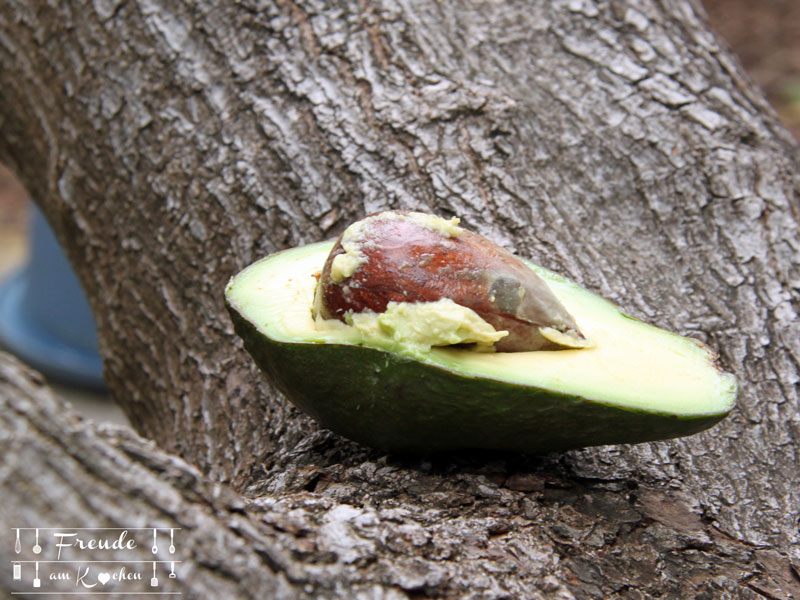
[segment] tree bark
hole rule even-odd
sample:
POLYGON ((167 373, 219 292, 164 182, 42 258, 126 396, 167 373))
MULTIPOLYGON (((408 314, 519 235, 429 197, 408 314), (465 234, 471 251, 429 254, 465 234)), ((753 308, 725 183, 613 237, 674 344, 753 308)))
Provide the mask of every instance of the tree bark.
MULTIPOLYGON (((33 3, 11 0, 0 7, 0 158, 15 167, 63 242, 94 308, 109 387, 139 433, 157 442, 161 451, 127 431, 80 425, 15 366, 3 364, 4 520, 60 520, 59 508, 29 498, 45 489, 24 478, 23 459, 66 495, 89 490, 131 514, 179 522, 203 541, 191 558, 213 580, 242 596, 405 597, 788 597, 800 595, 797 466, 800 339, 797 146, 723 45, 710 33, 699 6, 689 1, 430 2, 197 2, 157 0, 33 3), (537 458, 479 453, 412 461, 379 454, 321 430, 269 387, 242 351, 222 305, 223 284, 241 267, 274 250, 331 237, 357 217, 382 208, 408 208, 459 215, 466 225, 621 304, 635 316, 711 344, 743 387, 736 412, 710 432, 671 442, 596 448, 537 458), (123 456, 126 473, 109 479, 100 462, 123 456), (233 541, 241 548, 229 558, 220 548, 233 541), (202 524, 182 516, 208 510, 202 524), (54 477, 71 464, 74 480, 54 477), (223 488, 234 501, 212 501, 223 488)), ((74 522, 94 522, 88 507, 77 503, 63 514, 74 522)), ((184 588, 197 597, 226 596, 211 584, 184 588)), ((110 507, 102 520, 119 521, 110 507)))

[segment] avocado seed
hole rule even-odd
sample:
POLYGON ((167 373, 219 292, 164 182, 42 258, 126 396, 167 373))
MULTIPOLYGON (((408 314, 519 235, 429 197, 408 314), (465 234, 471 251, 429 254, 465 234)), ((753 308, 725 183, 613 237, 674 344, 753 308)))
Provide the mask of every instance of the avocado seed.
POLYGON ((496 350, 505 352, 578 348, 590 345, 571 316, 540 277, 520 259, 486 238, 458 226, 458 219, 445 219, 424 213, 404 211, 386 211, 368 216, 350 225, 338 239, 326 261, 316 291, 315 312, 323 318, 344 320, 348 312, 359 313, 367 310, 384 313, 389 302, 433 302, 446 298, 472 310, 497 330, 509 333, 495 344, 496 350))

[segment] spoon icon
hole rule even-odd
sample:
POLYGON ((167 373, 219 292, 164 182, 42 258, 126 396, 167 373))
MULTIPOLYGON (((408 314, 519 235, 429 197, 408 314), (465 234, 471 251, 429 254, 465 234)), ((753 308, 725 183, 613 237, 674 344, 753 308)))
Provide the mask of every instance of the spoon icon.
POLYGON ((174 554, 175 552, 174 539, 174 530, 170 528, 170 543, 169 550, 170 554, 174 554))
POLYGON ((157 554, 158 550, 157 545, 157 530, 155 527, 153 530, 153 541, 152 552, 153 554, 157 554))
POLYGON ((16 553, 18 554, 21 552, 20 531, 18 527, 16 530, 16 539, 14 548, 16 553))
POLYGON ((35 531, 35 544, 32 548, 33 553, 37 555, 41 553, 42 549, 40 545, 39 544, 39 530, 38 527, 35 531))

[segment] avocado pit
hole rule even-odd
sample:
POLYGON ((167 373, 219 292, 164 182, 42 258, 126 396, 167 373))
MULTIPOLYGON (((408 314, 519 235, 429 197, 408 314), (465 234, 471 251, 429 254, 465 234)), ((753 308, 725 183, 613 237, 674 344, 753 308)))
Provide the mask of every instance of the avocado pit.
MULTIPOLYGON (((401 305, 450 302, 458 308, 446 304, 445 319, 462 318, 469 323, 475 321, 473 315, 492 328, 497 335, 477 336, 469 332, 464 336, 446 334, 434 338, 432 345, 445 345, 457 343, 476 343, 479 350, 493 344, 496 351, 507 352, 584 348, 591 345, 579 329, 575 320, 536 273, 517 257, 486 238, 459 226, 459 221, 411 211, 386 211, 365 217, 349 226, 337 240, 326 260, 317 287, 314 305, 315 317, 338 320, 357 325, 366 321, 365 315, 400 314, 399 305, 412 319, 417 312, 401 305)), ((439 323, 427 311, 428 321, 419 327, 434 327, 439 323)))

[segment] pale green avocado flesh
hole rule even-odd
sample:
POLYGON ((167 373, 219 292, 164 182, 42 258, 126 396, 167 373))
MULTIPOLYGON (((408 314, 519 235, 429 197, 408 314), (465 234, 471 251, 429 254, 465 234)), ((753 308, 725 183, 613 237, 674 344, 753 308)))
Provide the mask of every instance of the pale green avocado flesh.
POLYGON ((661 330, 625 315, 616 305, 545 269, 531 265, 575 319, 594 346, 584 349, 503 353, 478 352, 462 347, 434 347, 428 352, 406 353, 401 347, 368 347, 358 330, 337 321, 320 323, 311 317, 317 278, 334 242, 323 242, 281 252, 254 263, 233 278, 226 288, 226 302, 237 331, 251 356, 293 403, 332 430, 351 439, 386 450, 424 452, 470 448, 480 448, 538 453, 592 445, 649 441, 691 434, 711 426, 732 410, 737 392, 736 378, 717 368, 714 353, 694 340, 661 330))

